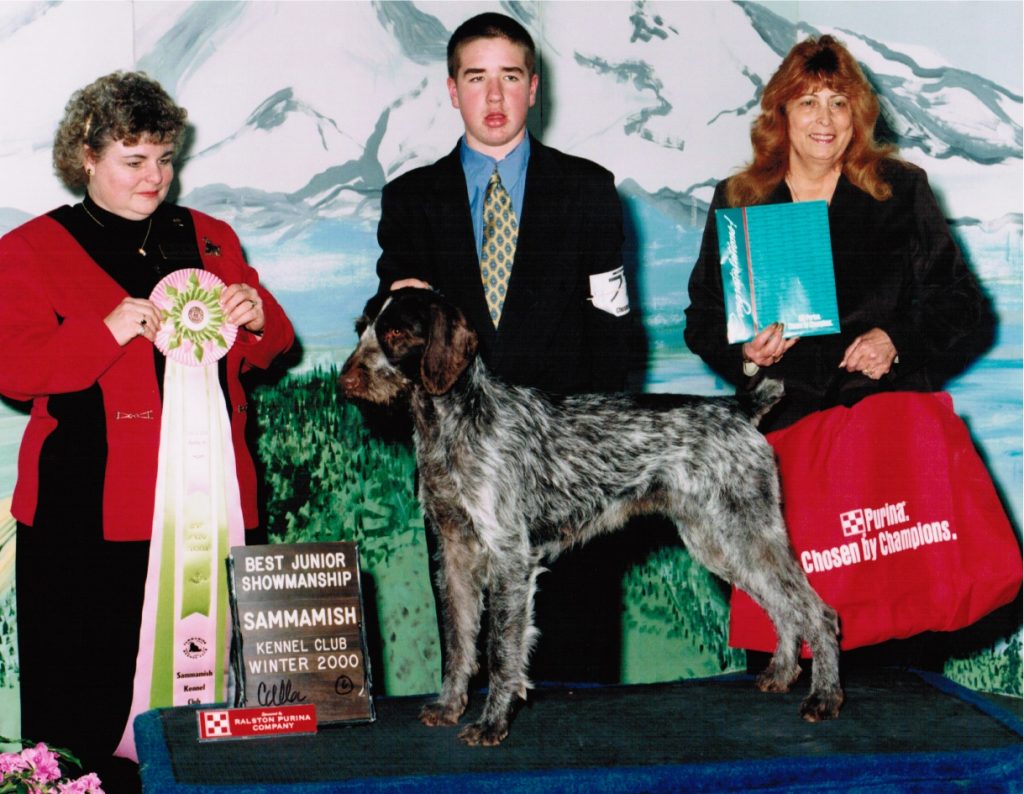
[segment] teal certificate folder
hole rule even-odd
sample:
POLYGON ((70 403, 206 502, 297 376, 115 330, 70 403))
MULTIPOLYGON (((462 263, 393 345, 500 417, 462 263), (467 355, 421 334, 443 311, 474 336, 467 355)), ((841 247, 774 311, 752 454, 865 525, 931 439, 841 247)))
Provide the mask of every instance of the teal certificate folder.
POLYGON ((833 334, 840 330, 826 201, 761 205, 715 210, 723 281, 728 341, 732 343, 748 341, 765 327, 775 322, 783 323, 785 337, 833 334))

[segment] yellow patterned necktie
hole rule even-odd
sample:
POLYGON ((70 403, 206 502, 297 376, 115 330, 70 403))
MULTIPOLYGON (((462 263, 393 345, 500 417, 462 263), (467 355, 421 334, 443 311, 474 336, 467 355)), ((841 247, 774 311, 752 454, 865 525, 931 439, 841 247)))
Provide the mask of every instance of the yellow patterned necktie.
POLYGON ((495 329, 499 324, 508 286, 518 235, 518 223, 509 193, 502 184, 496 167, 488 182, 483 207, 483 239, 480 261, 481 275, 488 307, 495 329))

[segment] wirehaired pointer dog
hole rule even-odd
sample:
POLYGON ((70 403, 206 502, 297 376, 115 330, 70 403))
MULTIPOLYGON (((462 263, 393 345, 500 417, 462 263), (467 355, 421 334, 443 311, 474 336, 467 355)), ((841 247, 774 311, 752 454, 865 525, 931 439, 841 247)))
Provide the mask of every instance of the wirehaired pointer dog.
POLYGON ((481 717, 458 734, 466 744, 495 745, 507 736, 512 709, 531 686, 526 673, 534 637, 533 598, 540 567, 570 547, 621 527, 632 516, 657 512, 673 520, 691 555, 717 575, 741 587, 761 604, 774 623, 779 640, 775 654, 757 682, 761 691, 787 691, 800 673, 798 655, 801 638, 808 642, 814 655, 810 694, 801 704, 800 714, 810 722, 837 717, 843 698, 838 671, 837 616, 810 587, 792 552, 780 509, 779 485, 772 449, 754 426, 783 393, 781 384, 767 379, 748 395, 733 398, 662 395, 591 395, 556 397, 505 384, 490 374, 477 355, 477 337, 457 308, 430 290, 404 289, 371 301, 357 324, 359 344, 344 366, 339 381, 346 396, 388 407, 409 399, 413 418, 421 504, 439 541, 438 585, 445 651, 443 686, 438 699, 424 707, 419 719, 430 726, 457 724, 468 703, 468 681, 477 669, 477 641, 486 594, 490 631, 487 641, 489 688, 481 717))

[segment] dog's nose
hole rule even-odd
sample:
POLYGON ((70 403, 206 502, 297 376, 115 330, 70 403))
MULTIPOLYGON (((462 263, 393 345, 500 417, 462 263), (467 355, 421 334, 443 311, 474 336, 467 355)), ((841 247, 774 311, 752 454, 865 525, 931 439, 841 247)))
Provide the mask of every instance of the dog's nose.
POLYGON ((365 375, 362 370, 357 367, 352 367, 342 371, 339 377, 339 383, 346 396, 350 397, 360 393, 365 382, 365 375))

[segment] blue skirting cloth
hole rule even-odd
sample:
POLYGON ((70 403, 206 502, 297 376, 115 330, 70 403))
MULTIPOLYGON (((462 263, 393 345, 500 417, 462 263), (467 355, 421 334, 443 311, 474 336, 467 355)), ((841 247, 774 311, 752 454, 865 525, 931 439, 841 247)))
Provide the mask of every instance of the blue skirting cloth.
MULTIPOLYGON (((222 792, 322 794, 328 792, 524 792, 724 792, 728 791, 905 792, 1022 791, 1022 718, 935 674, 887 669, 858 673, 845 683, 847 699, 839 720, 809 725, 798 717, 799 702, 806 693, 805 677, 786 695, 758 693, 750 676, 729 676, 657 685, 536 689, 514 720, 509 738, 497 748, 467 748, 456 739, 457 729, 424 728, 415 718, 426 697, 375 698, 375 723, 321 726, 317 735, 198 743, 196 713, 188 708, 154 710, 139 716, 135 724, 144 791, 164 793, 222 792)), ((468 715, 471 720, 483 698, 472 698, 468 715)))

